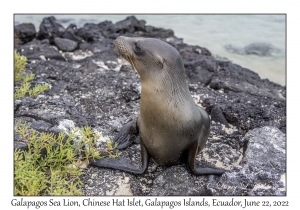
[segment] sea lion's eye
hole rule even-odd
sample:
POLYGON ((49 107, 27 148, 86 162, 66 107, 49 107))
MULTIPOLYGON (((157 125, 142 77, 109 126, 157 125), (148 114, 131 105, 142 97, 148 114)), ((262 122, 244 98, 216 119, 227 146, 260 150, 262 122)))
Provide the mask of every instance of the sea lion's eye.
POLYGON ((141 50, 141 49, 136 41, 135 46, 135 50, 136 52, 140 52, 141 50))

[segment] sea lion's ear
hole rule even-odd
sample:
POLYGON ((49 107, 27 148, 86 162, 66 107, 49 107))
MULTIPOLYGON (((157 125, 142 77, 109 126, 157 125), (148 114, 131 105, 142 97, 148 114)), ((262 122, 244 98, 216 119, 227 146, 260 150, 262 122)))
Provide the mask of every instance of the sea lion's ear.
POLYGON ((156 62, 161 68, 162 69, 163 69, 165 64, 166 64, 166 62, 164 58, 162 56, 158 55, 157 56, 156 62))
POLYGON ((134 42, 134 50, 136 53, 140 53, 142 50, 140 43, 136 42, 134 42))

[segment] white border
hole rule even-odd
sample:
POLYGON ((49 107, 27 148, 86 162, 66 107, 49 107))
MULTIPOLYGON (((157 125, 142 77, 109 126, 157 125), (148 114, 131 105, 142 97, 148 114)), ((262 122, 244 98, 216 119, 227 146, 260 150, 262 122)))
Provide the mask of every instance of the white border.
MULTIPOLYGON (((42 2, 29 0, 25 1, 11 1, 6 5, 1 5, 1 39, 2 43, 1 52, 2 69, 1 89, 1 114, 2 118, 0 127, 1 131, 2 150, 0 154, 2 162, 1 173, 1 179, 0 203, 2 209, 12 209, 11 200, 20 197, 13 197, 13 163, 12 157, 13 143, 13 73, 12 69, 13 65, 13 14, 16 13, 115 13, 129 13, 133 14, 140 13, 287 13, 287 88, 288 92, 287 97, 288 104, 287 109, 287 156, 288 160, 287 181, 287 197, 247 197, 246 200, 255 200, 283 201, 287 200, 290 202, 289 207, 294 207, 299 206, 297 201, 299 193, 299 182, 296 177, 298 177, 300 172, 298 168, 299 150, 297 142, 299 141, 296 131, 299 124, 297 108, 299 107, 299 78, 299 65, 297 62, 299 59, 299 15, 298 4, 294 1, 273 1, 269 0, 265 1, 258 0, 244 1, 237 0, 233 1, 195 1, 185 0, 184 2, 174 1, 159 1, 155 0, 147 1, 110 1, 103 3, 103 1, 59 1, 55 0, 42 2)), ((32 200, 47 200, 52 199, 47 197, 29 197, 23 199, 32 200)), ((188 197, 164 197, 163 200, 182 200, 188 197)), ((118 197, 95 197, 100 200, 118 198, 118 197)), ((230 200, 230 197, 215 197, 220 200, 230 200)), ((72 199, 74 197, 54 197, 59 200, 66 198, 72 199)), ((97 207, 95 209, 107 209, 109 208, 97 207)), ((137 197, 144 200, 149 197, 137 197)), ((131 197, 119 197, 121 199, 126 199, 131 197)), ((241 200, 245 197, 234 197, 241 200)), ((211 197, 205 197, 209 200, 214 199, 211 197)), ((62 207, 65 209, 75 207, 62 207)), ((79 197, 79 201, 85 197, 79 197)), ((192 207, 184 207, 184 209, 188 209, 192 207)), ((115 209, 115 207, 111 207, 108 209, 115 209)), ((199 209, 200 207, 192 208, 199 209)))

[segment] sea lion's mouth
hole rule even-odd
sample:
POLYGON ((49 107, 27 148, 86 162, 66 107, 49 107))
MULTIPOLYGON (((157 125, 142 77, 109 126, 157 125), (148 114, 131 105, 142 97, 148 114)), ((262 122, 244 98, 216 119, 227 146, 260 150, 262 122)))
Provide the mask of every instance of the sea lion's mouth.
POLYGON ((114 44, 116 53, 121 56, 131 64, 133 64, 132 60, 132 56, 133 57, 131 53, 130 53, 131 51, 128 45, 125 41, 123 37, 119 37, 115 40, 114 44))

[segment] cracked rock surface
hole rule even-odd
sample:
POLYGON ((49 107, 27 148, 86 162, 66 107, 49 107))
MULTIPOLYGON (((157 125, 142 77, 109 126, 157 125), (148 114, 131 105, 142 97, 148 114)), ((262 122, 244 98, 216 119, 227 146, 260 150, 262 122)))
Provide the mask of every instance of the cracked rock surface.
POLYGON ((247 146, 240 164, 231 171, 220 177, 215 177, 211 176, 208 181, 208 191, 213 195, 261 195, 287 195, 284 188, 285 184, 286 158, 286 135, 276 128, 267 126, 261 128, 257 128, 250 131, 244 136, 243 140, 247 142, 247 146))
MULTIPOLYGON (((78 29, 73 23, 66 29, 53 17, 45 18, 37 33, 31 24, 22 24, 15 27, 15 49, 29 59, 25 72, 36 74, 35 79, 31 81, 31 85, 46 83, 50 84, 51 88, 35 98, 27 96, 14 102, 15 121, 21 119, 31 123, 33 128, 39 131, 59 133, 66 123, 76 127, 91 126, 95 132, 100 132, 107 138, 112 138, 125 123, 139 116, 139 106, 141 83, 139 76, 125 60, 120 58, 115 52, 113 43, 117 36, 137 36, 158 38, 174 46, 181 54, 185 68, 190 91, 197 105, 206 109, 212 120, 211 132, 206 147, 197 157, 198 161, 206 162, 230 170, 221 176, 193 176, 183 164, 174 166, 159 166, 151 160, 147 172, 142 175, 133 175, 121 171, 89 166, 83 169, 84 173, 81 178, 85 195, 150 195, 154 196, 167 195, 285 195, 286 152, 286 87, 271 82, 267 79, 262 79, 254 72, 231 62, 217 59, 204 47, 187 45, 182 39, 175 36, 172 30, 147 25, 145 21, 132 16, 114 24, 108 20, 97 24, 87 24, 78 29)), ((121 156, 138 161, 140 160, 139 144, 133 144, 121 152, 121 156)), ((16 133, 13 140, 15 148, 26 149, 26 145, 16 133)))

